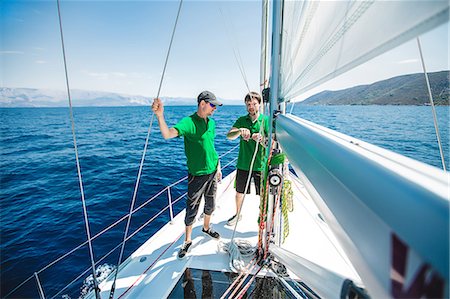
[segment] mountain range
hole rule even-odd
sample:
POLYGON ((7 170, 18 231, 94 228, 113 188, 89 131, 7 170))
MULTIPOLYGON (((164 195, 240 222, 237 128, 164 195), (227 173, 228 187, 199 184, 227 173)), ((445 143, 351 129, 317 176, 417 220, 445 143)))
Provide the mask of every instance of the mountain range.
MULTIPOLYGON (((58 90, 27 88, 18 88, 0 87, 0 107, 68 107, 68 97, 67 92, 58 90)), ((74 89, 71 92, 72 105, 77 107, 104 106, 150 106, 153 98, 142 96, 121 94, 109 92, 80 90, 74 89)), ((160 97, 166 105, 171 106, 196 105, 196 99, 184 97, 160 97)), ((225 105, 239 105, 242 101, 237 101, 220 99, 225 105)))
MULTIPOLYGON (((371 84, 358 86, 336 91, 323 91, 308 98, 299 103, 305 105, 429 105, 430 103, 425 77, 423 73, 398 76, 371 84)), ((428 74, 434 102, 437 105, 449 105, 450 94, 449 83, 449 71, 441 71, 428 74)))
MULTIPOLYGON (((424 76, 422 73, 399 76, 367 85, 358 86, 336 91, 324 91, 310 97, 299 103, 305 105, 429 105, 429 99, 424 76)), ((67 92, 58 90, 27 88, 18 88, 0 87, 0 107, 68 107, 67 92)), ((108 92, 79 90, 75 89, 71 91, 72 106, 150 106, 152 98, 136 95, 128 95, 108 92)), ((441 72, 428 73, 434 101, 436 105, 449 105, 450 94, 449 81, 449 71, 439 71, 441 72)), ((184 97, 161 97, 165 105, 195 105, 197 99, 184 97)), ((226 105, 243 105, 242 100, 233 100, 219 99, 226 105)))

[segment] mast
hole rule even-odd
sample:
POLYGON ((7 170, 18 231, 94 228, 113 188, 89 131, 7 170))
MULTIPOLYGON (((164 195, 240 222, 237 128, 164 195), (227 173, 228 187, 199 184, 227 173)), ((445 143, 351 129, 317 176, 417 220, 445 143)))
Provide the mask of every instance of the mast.
MULTIPOLYGON (((282 15, 283 0, 276 0, 272 2, 272 43, 270 75, 270 85, 269 108, 268 114, 270 118, 269 135, 269 141, 268 148, 272 150, 272 155, 276 154, 280 152, 278 144, 271 146, 274 141, 276 141, 274 129, 274 115, 279 108, 278 102, 279 98, 280 67, 281 41, 282 15)), ((279 166, 269 166, 268 178, 269 184, 269 189, 266 225, 264 235, 267 237, 263 239, 263 248, 268 248, 267 242, 270 242, 272 233, 275 233, 273 227, 275 227, 278 221, 272 222, 277 192, 282 180, 281 178, 279 166)), ((269 149, 266 154, 266 159, 271 154, 269 149)), ((265 252, 266 257, 268 252, 265 252)))

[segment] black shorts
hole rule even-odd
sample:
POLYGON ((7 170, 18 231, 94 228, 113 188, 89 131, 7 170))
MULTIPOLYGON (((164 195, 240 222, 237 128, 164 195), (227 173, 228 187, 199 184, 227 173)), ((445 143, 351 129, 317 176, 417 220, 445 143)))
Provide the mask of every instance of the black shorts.
MULTIPOLYGON (((238 169, 237 168, 236 183, 236 191, 243 194, 247 181, 249 173, 249 171, 238 169)), ((251 176, 253 178, 256 190, 256 195, 260 195, 261 172, 262 171, 252 171, 251 176)), ((250 192, 250 188, 251 184, 249 181, 249 185, 246 193, 249 194, 250 192)))
POLYGON ((204 209, 204 215, 211 215, 215 208, 215 201, 217 186, 216 175, 216 172, 206 175, 194 176, 188 173, 188 193, 187 197, 186 206, 185 225, 188 226, 192 225, 195 221, 195 218, 197 214, 202 196, 205 200, 204 209))

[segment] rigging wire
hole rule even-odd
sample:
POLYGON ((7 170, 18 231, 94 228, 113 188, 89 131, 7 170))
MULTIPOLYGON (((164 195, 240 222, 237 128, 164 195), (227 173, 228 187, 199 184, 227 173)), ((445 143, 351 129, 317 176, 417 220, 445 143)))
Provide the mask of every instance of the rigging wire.
POLYGON ((64 37, 63 33, 62 20, 60 8, 60 0, 57 0, 57 6, 59 25, 61 42, 63 59, 64 64, 65 78, 68 97, 69 105, 69 110, 71 125, 74 146, 76 162, 79 184, 81 196, 85 226, 88 242, 89 251, 92 270, 95 295, 97 299, 101 298, 100 296, 96 274, 94 256, 91 238, 89 223, 86 206, 85 199, 83 184, 82 180, 80 164, 78 153, 77 142, 76 137, 72 103, 70 90, 66 56, 65 51, 64 37))
MULTIPOLYGON (((151 133, 154 117, 154 113, 153 111, 147 134, 143 152, 139 168, 135 186, 132 200, 130 206, 130 211, 128 217, 127 224, 124 232, 124 236, 121 248, 112 286, 110 292, 109 298, 112 299, 114 295, 115 287, 120 264, 122 260, 125 245, 131 220, 132 211, 133 211, 139 185, 144 162, 151 133)), ((183 0, 180 1, 177 14, 168 49, 164 65, 156 98, 159 98, 162 85, 172 45, 174 37, 182 6, 183 0)))
POLYGON ((294 108, 295 102, 293 101, 291 105, 290 112, 288 113, 292 114, 293 108, 294 108))
POLYGON ((441 141, 437 118, 435 107, 431 90, 428 73, 427 73, 424 60, 422 51, 419 37, 416 38, 421 60, 421 62, 422 66, 425 77, 428 93, 432 110, 434 125, 438 143, 440 154, 443 170, 446 171, 446 167, 444 157, 441 141))
POLYGON ((228 24, 232 27, 231 30, 227 27, 226 28, 226 32, 229 39, 233 47, 232 46, 234 56, 244 82, 249 93, 251 91, 249 87, 249 86, 245 70, 240 53, 239 48, 235 45, 237 45, 236 37, 232 33, 236 31, 234 30, 232 21, 228 18, 228 22, 226 22, 225 16, 221 8, 219 6, 219 10, 224 20, 224 24, 228 24), (230 31, 232 32, 231 34, 230 31))

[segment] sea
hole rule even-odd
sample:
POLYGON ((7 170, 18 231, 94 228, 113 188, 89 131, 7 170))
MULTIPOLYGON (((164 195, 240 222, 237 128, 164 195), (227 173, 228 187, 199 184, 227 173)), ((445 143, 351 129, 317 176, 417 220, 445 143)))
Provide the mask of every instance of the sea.
MULTIPOLYGON (((69 108, 0 108, 0 168, 1 298, 39 298, 36 273, 46 298, 79 298, 89 283, 90 264, 89 251, 86 245, 54 263, 59 258, 87 240, 70 117, 69 108)), ((147 133, 150 127, 150 138, 137 191, 135 207, 140 207, 165 187, 187 175, 182 137, 163 141, 155 118, 151 127, 152 114, 149 107, 74 107, 74 125, 89 227, 92 237, 128 213, 135 188, 147 133)), ((442 168, 431 106, 308 106, 296 105, 293 114, 354 137, 437 167, 442 168)), ((139 230, 125 245, 124 257, 128 256, 170 219, 168 210, 149 225, 142 225, 167 205, 169 195, 165 192, 139 209, 132 217, 129 233, 139 230)), ((225 106, 219 108, 213 117, 216 121, 216 149, 220 155, 231 152, 221 158, 222 165, 231 164, 223 171, 227 174, 233 170, 237 141, 228 141, 225 135, 238 116, 245 114, 245 106, 225 106)), ((117 264, 119 250, 112 251, 123 239, 126 221, 121 221, 92 242, 95 261, 110 253, 99 263, 106 272, 117 264)), ((449 167, 449 107, 436 107, 439 128, 447 170, 449 167)), ((181 117, 195 112, 195 106, 169 106, 164 108, 168 126, 174 125, 181 117)), ((181 198, 174 207, 175 214, 184 208, 183 195, 186 189, 186 181, 171 188, 171 199, 181 198)))

